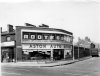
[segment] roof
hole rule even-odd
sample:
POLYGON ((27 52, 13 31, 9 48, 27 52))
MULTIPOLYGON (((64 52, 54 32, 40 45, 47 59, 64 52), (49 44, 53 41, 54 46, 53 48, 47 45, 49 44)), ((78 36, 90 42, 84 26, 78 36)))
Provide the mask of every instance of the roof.
POLYGON ((5 31, 0 34, 2 35, 11 35, 15 34, 15 30, 11 32, 5 31))
POLYGON ((26 26, 17 26, 15 27, 25 28, 26 30, 26 28, 34 30, 32 29, 36 30, 40 30, 49 31, 57 31, 70 34, 73 35, 73 33, 62 29, 53 28, 43 27, 34 27, 30 26, 32 27, 26 26))
MULTIPOLYGON (((23 28, 28 29, 26 28, 33 30, 38 30, 51 31, 56 31, 66 33, 72 35, 73 35, 73 33, 62 29, 53 28, 45 27, 39 27, 27 26, 17 26, 15 27, 23 28)), ((0 34, 2 35, 10 35, 15 34, 15 30, 11 32, 9 32, 5 31, 0 34)))

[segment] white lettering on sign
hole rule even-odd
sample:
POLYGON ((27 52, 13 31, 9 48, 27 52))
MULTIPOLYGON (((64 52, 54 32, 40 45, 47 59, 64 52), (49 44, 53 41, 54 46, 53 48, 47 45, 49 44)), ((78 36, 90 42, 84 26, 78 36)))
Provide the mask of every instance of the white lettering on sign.
POLYGON ((30 48, 46 48, 46 45, 44 44, 45 45, 39 44, 30 44, 30 48))
POLYGON ((61 40, 64 40, 64 37, 61 37, 61 40))
POLYGON ((24 39, 28 39, 28 35, 24 35, 24 39))
POLYGON ((64 36, 64 41, 67 41, 67 36, 64 36))
POLYGON ((50 40, 53 40, 54 38, 54 36, 50 36, 50 40))
POLYGON ((62 48, 61 45, 57 44, 58 45, 50 45, 50 48, 62 48))
POLYGON ((47 41, 48 37, 47 34, 46 36, 45 34, 44 37, 47 41))
POLYGON ((60 36, 56 36, 56 39, 59 40, 60 40, 60 36))
POLYGON ((22 48, 25 49, 61 49, 70 48, 68 45, 64 44, 22 44, 22 48))
POLYGON ((35 39, 35 35, 31 35, 31 39, 35 39))
POLYGON ((42 35, 38 35, 38 39, 42 39, 42 35))

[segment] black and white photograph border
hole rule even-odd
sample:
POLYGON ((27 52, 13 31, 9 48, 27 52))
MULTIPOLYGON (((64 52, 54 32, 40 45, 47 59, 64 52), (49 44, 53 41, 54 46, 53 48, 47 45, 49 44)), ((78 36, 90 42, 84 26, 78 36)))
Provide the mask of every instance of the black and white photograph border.
POLYGON ((100 33, 99 35, 100 29, 100 0, 0 0, 0 61, 0 72, 1 76, 100 76, 100 33))

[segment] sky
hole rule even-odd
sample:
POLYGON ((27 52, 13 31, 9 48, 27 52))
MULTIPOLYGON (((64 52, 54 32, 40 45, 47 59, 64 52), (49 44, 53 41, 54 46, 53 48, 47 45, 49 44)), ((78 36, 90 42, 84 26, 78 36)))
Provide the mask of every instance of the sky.
POLYGON ((0 27, 2 27, 3 31, 7 30, 7 24, 12 24, 14 26, 23 26, 26 24, 24 23, 29 23, 33 24, 37 26, 42 24, 46 24, 50 26, 50 28, 54 28, 63 29, 68 31, 73 32, 74 39, 75 43, 78 39, 78 37, 82 38, 83 40, 87 35, 91 40, 92 41, 98 43, 100 43, 100 10, 100 0, 0 0, 0 27))

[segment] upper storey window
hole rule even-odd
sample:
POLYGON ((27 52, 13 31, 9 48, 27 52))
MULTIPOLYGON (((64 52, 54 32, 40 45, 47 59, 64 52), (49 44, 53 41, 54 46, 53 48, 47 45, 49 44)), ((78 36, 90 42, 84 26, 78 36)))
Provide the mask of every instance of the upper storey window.
POLYGON ((7 41, 11 41, 11 39, 9 35, 7 38, 7 41))

